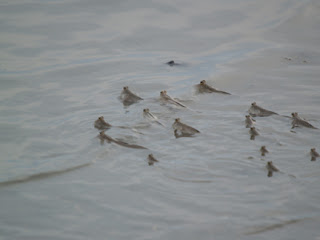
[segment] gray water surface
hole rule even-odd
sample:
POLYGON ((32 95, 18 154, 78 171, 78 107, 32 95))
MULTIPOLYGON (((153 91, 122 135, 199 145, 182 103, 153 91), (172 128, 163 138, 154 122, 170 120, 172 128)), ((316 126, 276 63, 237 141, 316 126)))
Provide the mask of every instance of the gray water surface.
POLYGON ((319 201, 320 160, 310 162, 309 150, 313 147, 320 151, 320 130, 304 128, 291 129, 290 112, 296 112, 320 129, 320 57, 319 46, 320 6, 317 0, 227 1, 88 1, 1 1, 0 7, 0 239, 259 239, 319 239, 320 210, 319 201), (103 115, 106 121, 115 126, 126 126, 131 128, 114 127, 105 132, 110 136, 132 144, 144 146, 147 150, 125 148, 113 143, 101 144, 97 136, 99 131, 93 127, 94 120, 103 115), (256 118, 256 127, 260 134, 252 141, 244 122, 248 109, 254 100, 259 105, 280 114, 263 118, 256 118), (171 126, 176 117, 202 132, 193 137, 176 139, 171 126), (123 87, 127 86, 145 100, 126 107, 118 99, 123 87), (207 94, 198 95, 193 87, 205 78, 209 84, 233 95, 207 94), (188 109, 161 103, 158 95, 163 89, 181 101, 188 109), (149 108, 166 127, 148 122, 142 115, 143 108, 149 108), (281 170, 268 179, 265 164, 270 160, 281 170), (147 157, 151 153, 160 161, 153 166, 148 166, 147 157), (270 153, 261 158, 259 148, 265 144, 270 153), (170 67, 164 63, 174 60, 181 65, 170 67))

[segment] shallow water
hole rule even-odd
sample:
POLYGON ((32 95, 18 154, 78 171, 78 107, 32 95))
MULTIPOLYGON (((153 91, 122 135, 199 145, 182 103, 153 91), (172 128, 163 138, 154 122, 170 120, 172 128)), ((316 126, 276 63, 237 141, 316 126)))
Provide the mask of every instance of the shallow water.
POLYGON ((310 162, 309 150, 313 147, 320 151, 320 130, 301 128, 291 130, 291 119, 284 117, 296 112, 320 129, 320 57, 319 46, 320 6, 318 1, 249 1, 163 1, 159 2, 139 1, 122 2, 114 1, 30 1, 0 2, 0 151, 0 239, 242 239, 319 239, 320 212, 318 183, 320 179, 319 160, 310 162), (133 130, 114 127, 105 132, 110 136, 132 144, 144 146, 149 150, 131 149, 111 143, 100 144, 93 122, 101 115, 113 126, 130 126, 133 130), (252 141, 243 121, 252 101, 265 108, 277 112, 279 116, 256 118, 256 127, 260 134, 252 141), (171 126, 178 117, 185 123, 197 128, 201 133, 189 138, 175 138, 171 126), (124 108, 118 98, 124 85, 145 100, 124 108), (232 93, 231 96, 215 94, 196 94, 194 86, 203 79, 216 88, 232 93), (179 99, 188 109, 160 103, 159 96, 160 90, 167 90, 168 94, 179 99), (143 108, 149 108, 166 127, 148 122, 142 115, 143 108), (281 172, 268 179, 265 164, 271 160, 281 172), (151 152, 160 162, 148 167, 147 157, 151 152), (261 158, 259 148, 265 144, 270 153, 261 158), (170 67, 164 63, 172 59, 182 65, 170 67), (1 184, 18 180, 13 184, 1 184))

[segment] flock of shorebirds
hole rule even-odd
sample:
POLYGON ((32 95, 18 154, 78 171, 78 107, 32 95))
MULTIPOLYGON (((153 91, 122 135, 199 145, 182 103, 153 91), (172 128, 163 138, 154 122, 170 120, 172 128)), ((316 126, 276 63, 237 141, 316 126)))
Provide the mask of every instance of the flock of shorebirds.
MULTIPOLYGON (((263 108, 257 105, 254 101, 248 110, 249 115, 245 115, 245 124, 246 128, 249 128, 250 139, 253 140, 260 134, 254 126, 256 120, 252 117, 265 117, 273 115, 278 115, 277 113, 263 108)), ((148 149, 142 146, 128 143, 121 140, 115 139, 107 135, 105 131, 112 127, 112 125, 106 122, 103 116, 100 116, 94 123, 94 127, 101 130, 98 136, 102 144, 105 142, 117 144, 124 147, 140 149, 148 149)), ((183 137, 190 137, 196 134, 200 133, 200 131, 180 121, 180 118, 176 118, 172 126, 176 138, 183 137)), ((125 106, 128 106, 144 99, 130 91, 128 86, 124 86, 119 98, 125 106)), ((215 93, 228 95, 232 95, 227 92, 219 90, 207 84, 206 80, 203 80, 195 86, 199 93, 215 93)), ((318 128, 315 127, 306 120, 300 117, 297 112, 291 114, 292 123, 292 128, 301 127, 316 129, 318 128)), ((168 95, 166 90, 160 91, 160 100, 166 103, 174 105, 183 108, 188 108, 176 99, 168 95)), ((156 123, 164 127, 164 126, 150 110, 146 108, 147 109, 143 109, 143 116, 156 123)), ((279 172, 279 168, 275 167, 272 161, 268 161, 266 167, 268 171, 268 177, 272 176, 274 172, 279 172)), ((310 153, 311 157, 311 161, 315 161, 317 157, 320 157, 319 153, 317 152, 315 148, 311 148, 310 153)), ((152 165, 156 162, 160 162, 150 153, 148 156, 148 164, 152 165)), ((261 146, 260 150, 261 156, 265 156, 268 152, 266 146, 261 146)), ((179 65, 173 61, 167 62, 169 66, 179 65)))

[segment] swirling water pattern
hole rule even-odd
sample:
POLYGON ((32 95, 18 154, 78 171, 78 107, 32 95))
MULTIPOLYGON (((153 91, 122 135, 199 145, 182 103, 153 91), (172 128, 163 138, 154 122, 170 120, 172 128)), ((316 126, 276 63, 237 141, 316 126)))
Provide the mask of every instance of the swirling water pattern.
POLYGON ((311 162, 308 153, 311 147, 320 148, 320 130, 298 128, 292 131, 289 116, 293 112, 298 112, 320 129, 320 90, 319 73, 320 57, 319 46, 320 6, 318 1, 279 0, 275 1, 234 1, 144 1, 42 1, 31 0, 27 1, 4 1, 0 3, 0 32, 0 179, 2 183, 19 180, 13 184, 0 184, 0 239, 258 239, 319 239, 320 208, 318 202, 320 195, 318 184, 320 178, 319 161, 311 162), (108 135, 130 143, 145 146, 149 150, 129 149, 113 144, 100 145, 93 123, 101 114, 113 126, 130 126, 137 131, 114 127, 107 131, 108 135), (243 122, 252 101, 281 115, 257 119, 256 127, 260 134, 252 141, 243 122), (184 122, 200 130, 201 134, 188 138, 175 138, 170 124, 178 117, 184 122), (229 96, 215 94, 196 95, 193 87, 203 79, 219 89, 233 93, 229 96), (144 100, 125 108, 118 99, 123 86, 128 86, 144 100), (167 90, 169 95, 180 99, 187 109, 162 104, 159 100, 160 90, 167 90), (143 108, 149 108, 166 127, 147 122, 142 115, 143 108), (270 160, 281 170, 268 179, 265 164, 270 160), (160 162, 148 167, 147 157, 151 152, 160 162), (266 145, 270 153, 261 158, 259 150, 262 145, 266 145), (164 63, 172 59, 182 64, 171 67, 164 63))

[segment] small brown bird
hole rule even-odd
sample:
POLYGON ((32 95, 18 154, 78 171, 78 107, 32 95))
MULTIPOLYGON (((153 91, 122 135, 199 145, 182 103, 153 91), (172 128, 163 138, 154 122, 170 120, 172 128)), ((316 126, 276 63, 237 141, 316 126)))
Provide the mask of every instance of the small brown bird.
POLYGON ((266 167, 268 171, 268 177, 272 177, 273 176, 273 172, 279 172, 279 170, 274 166, 272 161, 268 161, 266 167))
POLYGON ((200 131, 188 125, 181 122, 180 119, 181 118, 177 118, 176 120, 175 118, 175 122, 172 125, 173 129, 178 131, 182 134, 192 135, 196 133, 200 133, 200 131))
POLYGON ((315 127, 305 120, 301 118, 300 117, 296 111, 295 113, 291 113, 292 117, 292 128, 303 126, 304 127, 316 129, 318 128, 315 127))
POLYGON ((100 140, 100 144, 103 145, 105 140, 106 141, 109 143, 113 142, 113 139, 109 136, 105 134, 105 131, 101 131, 98 136, 98 137, 100 140))
POLYGON ((149 154, 148 157, 148 163, 150 167, 152 165, 156 162, 160 162, 158 160, 154 158, 153 154, 149 154))
POLYGON ((148 108, 144 109, 143 110, 143 115, 144 117, 152 122, 155 122, 160 125, 164 127, 164 125, 160 122, 159 122, 157 117, 153 114, 152 114, 148 108))
POLYGON ((260 150, 261 154, 261 156, 265 156, 266 153, 270 153, 269 152, 266 148, 266 146, 261 146, 260 150))
POLYGON ((255 127, 251 127, 249 131, 250 137, 251 140, 255 140, 255 137, 259 135, 259 134, 255 127))
POLYGON ((103 130, 108 129, 112 127, 109 123, 105 122, 104 118, 105 117, 101 116, 94 122, 94 127, 100 130, 103 130))
POLYGON ((202 93, 219 93, 228 95, 232 95, 230 93, 223 91, 218 90, 210 86, 206 83, 206 80, 203 80, 199 82, 201 83, 197 85, 198 89, 199 92, 202 93))
POLYGON ((256 117, 256 116, 260 117, 264 117, 272 115, 278 115, 277 113, 267 110, 257 105, 256 102, 253 102, 251 105, 251 106, 248 111, 251 116, 256 117))
POLYGON ((144 99, 140 97, 130 91, 128 86, 124 86, 126 87, 123 87, 123 91, 121 93, 120 98, 125 106, 127 106, 137 102, 141 100, 143 100, 144 99))
POLYGON ((169 103, 173 104, 186 108, 186 106, 185 106, 179 102, 175 100, 171 97, 168 94, 167 96, 167 92, 168 91, 164 90, 160 92, 160 96, 162 100, 167 101, 169 103))
POLYGON ((317 157, 320 157, 319 153, 317 152, 315 148, 311 148, 310 153, 311 157, 311 161, 315 161, 317 157))
POLYGON ((244 116, 247 118, 245 120, 246 128, 250 128, 254 126, 255 122, 255 120, 249 115, 244 116))

